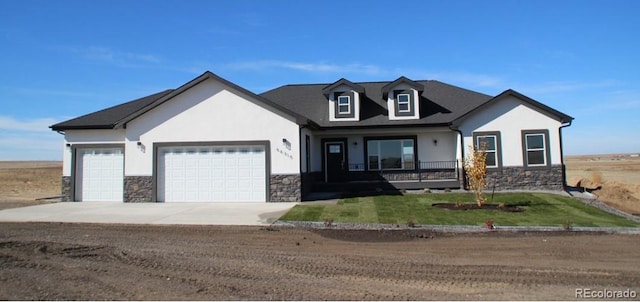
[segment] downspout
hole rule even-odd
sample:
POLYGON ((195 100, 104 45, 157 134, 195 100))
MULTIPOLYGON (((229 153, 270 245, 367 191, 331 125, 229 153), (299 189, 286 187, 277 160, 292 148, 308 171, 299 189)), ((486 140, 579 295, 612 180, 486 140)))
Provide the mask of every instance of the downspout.
MULTIPOLYGON (((451 125, 449 125, 450 130, 457 132, 459 134, 460 140, 461 158, 463 161, 465 157, 464 144, 464 137, 462 131, 456 128, 455 128, 451 125)), ((467 189, 467 181, 465 175, 466 175, 463 162, 460 163, 460 168, 462 179, 462 187, 463 189, 467 189)))
POLYGON ((562 134, 562 129, 568 127, 572 125, 572 120, 571 120, 567 123, 562 124, 559 128, 559 132, 560 152, 561 165, 562 173, 562 182, 563 188, 567 189, 566 170, 566 169, 564 161, 563 141, 562 134))

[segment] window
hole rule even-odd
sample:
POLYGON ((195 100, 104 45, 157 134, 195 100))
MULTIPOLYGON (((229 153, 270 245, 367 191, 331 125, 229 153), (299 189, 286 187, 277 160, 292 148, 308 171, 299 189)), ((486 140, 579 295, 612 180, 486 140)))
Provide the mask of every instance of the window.
POLYGON ((545 166, 547 163, 547 159, 545 153, 546 146, 544 142, 545 141, 545 137, 544 133, 538 133, 536 134, 525 134, 525 147, 527 151, 527 155, 526 158, 527 162, 527 166, 545 166))
POLYGON ((351 111, 350 101, 350 97, 348 96, 339 96, 338 99, 338 114, 349 114, 351 111))
POLYGON ((486 164, 487 168, 498 168, 497 147, 496 143, 497 139, 495 135, 480 135, 476 137, 476 147, 478 150, 482 150, 482 148, 485 148, 484 152, 486 156, 486 164))
POLYGON ((473 140, 474 148, 479 149, 484 145, 486 157, 486 165, 488 169, 498 169, 502 167, 501 139, 500 132, 496 131, 489 132, 473 132, 473 140))
POLYGON ((410 95, 408 94, 400 94, 396 96, 398 97, 397 98, 398 112, 410 112, 410 103, 409 105, 410 99, 410 95))
POLYGON ((549 130, 544 129, 542 130, 522 130, 522 137, 523 163, 525 167, 551 167, 549 135, 549 130))
POLYGON ((368 170, 410 170, 415 169, 415 156, 414 151, 415 139, 389 139, 385 140, 367 140, 367 148, 368 170))

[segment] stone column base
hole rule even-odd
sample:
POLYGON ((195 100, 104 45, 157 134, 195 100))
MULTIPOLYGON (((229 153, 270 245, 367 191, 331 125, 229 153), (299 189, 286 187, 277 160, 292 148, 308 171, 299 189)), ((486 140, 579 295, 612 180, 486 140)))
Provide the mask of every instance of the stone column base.
POLYGON ((124 202, 138 203, 139 202, 153 202, 153 176, 124 176, 124 202))
POLYGON ((270 180, 269 196, 270 195, 269 202, 301 202, 301 176, 298 174, 290 174, 288 175, 271 175, 270 180))

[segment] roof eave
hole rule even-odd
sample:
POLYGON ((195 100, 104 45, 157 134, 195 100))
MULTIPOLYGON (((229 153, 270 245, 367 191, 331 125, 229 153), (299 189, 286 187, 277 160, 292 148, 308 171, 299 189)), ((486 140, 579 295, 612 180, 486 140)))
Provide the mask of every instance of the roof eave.
POLYGON ((548 106, 539 102, 516 91, 512 89, 508 89, 494 97, 481 104, 475 108, 469 111, 457 118, 451 122, 452 127, 458 127, 466 118, 470 116, 474 113, 488 106, 496 101, 508 96, 512 96, 524 101, 529 104, 535 107, 544 111, 549 114, 554 116, 562 123, 566 123, 575 119, 570 116, 548 106))

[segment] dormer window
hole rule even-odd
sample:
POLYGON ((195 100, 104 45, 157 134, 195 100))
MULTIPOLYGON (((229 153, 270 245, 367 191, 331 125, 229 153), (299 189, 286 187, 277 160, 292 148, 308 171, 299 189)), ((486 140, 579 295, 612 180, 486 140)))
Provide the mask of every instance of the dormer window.
POLYGON ((409 90, 395 90, 394 93, 395 98, 394 102, 395 114, 396 117, 411 117, 415 116, 415 106, 414 102, 415 98, 412 90, 408 89, 409 90))
POLYGON ((338 101, 337 106, 338 110, 338 114, 350 114, 351 110, 351 107, 350 96, 338 96, 338 101))
POLYGON ((365 92, 364 87, 342 78, 336 82, 323 88, 322 92, 327 99, 329 108, 329 121, 336 122, 344 122, 359 121, 361 109, 361 97, 365 92))
POLYGON ((401 77, 396 80, 383 86, 382 91, 383 99, 387 100, 387 106, 390 120, 397 120, 420 119, 420 103, 421 95, 424 90, 424 85, 413 81, 405 77, 401 77))
POLYGON ((397 102, 398 112, 402 113, 403 112, 410 112, 410 99, 411 99, 409 94, 398 94, 397 97, 397 102))

